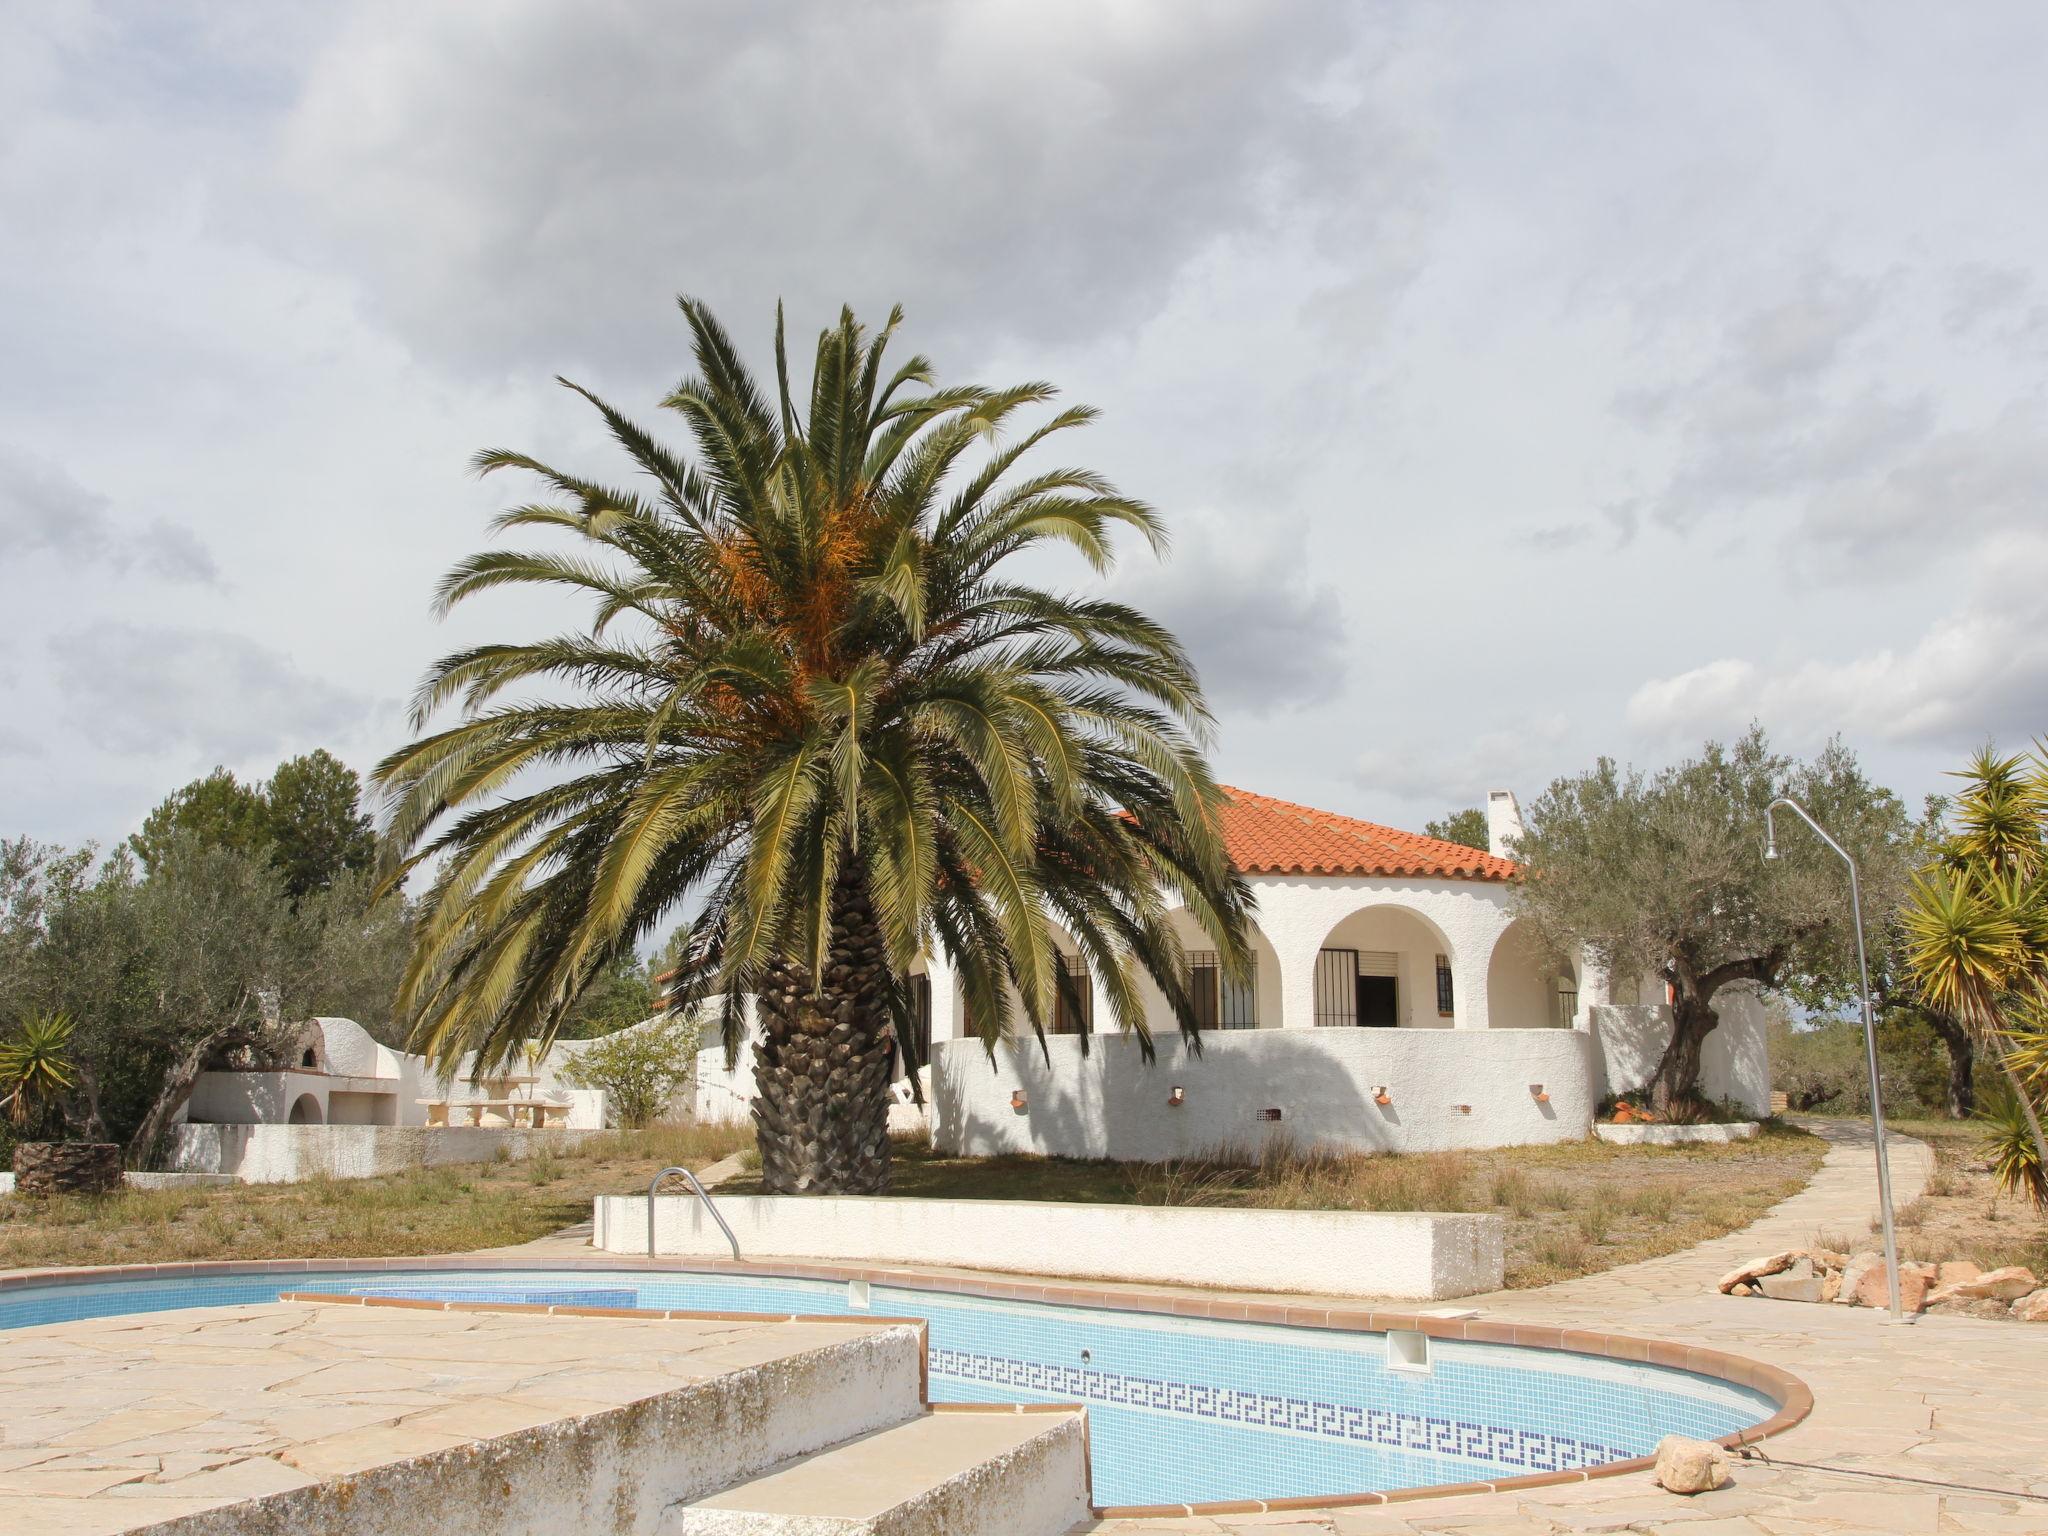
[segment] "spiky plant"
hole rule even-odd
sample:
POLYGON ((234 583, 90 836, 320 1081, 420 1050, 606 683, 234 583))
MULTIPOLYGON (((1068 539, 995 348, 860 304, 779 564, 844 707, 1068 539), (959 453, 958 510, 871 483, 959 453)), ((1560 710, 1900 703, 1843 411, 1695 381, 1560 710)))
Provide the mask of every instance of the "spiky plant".
POLYGON ((470 1049, 495 1062, 525 1040, 549 1039, 583 985, 684 908, 695 912, 668 998, 673 1011, 716 996, 728 1049, 737 1047, 743 996, 759 999, 755 1116, 767 1189, 864 1193, 887 1183, 886 1086, 915 960, 942 951, 959 976, 970 1024, 990 1045, 1020 1028, 1043 1034, 1067 978, 1048 930, 1056 922, 1076 941, 1121 1026, 1145 1037, 1140 975, 1150 975, 1188 1031, 1196 1021, 1168 911, 1182 902, 1232 963, 1243 965, 1246 888, 1225 862, 1216 789, 1200 751, 1209 713, 1183 647, 1131 607, 1033 585, 1019 570, 1029 552, 1064 543, 1106 571, 1118 528, 1164 547, 1158 516, 1086 468, 1018 469, 1028 452, 1094 415, 1071 407, 1006 440, 1018 414, 1052 399, 1051 386, 937 387, 922 356, 885 374, 883 356, 901 313, 871 337, 847 310, 818 340, 808 396, 793 391, 778 312, 773 394, 764 394, 709 311, 682 299, 698 370, 662 402, 683 419, 690 448, 672 448, 578 385, 644 483, 618 489, 504 450, 482 453, 479 470, 531 472, 550 496, 503 512, 494 526, 566 535, 571 549, 480 553, 456 565, 438 592, 441 610, 501 585, 562 587, 592 600, 588 628, 537 641, 477 646, 445 657, 421 684, 415 725, 459 699, 460 723, 423 735, 379 766, 403 868, 434 867, 401 997, 421 1047, 445 1067, 470 1049), (536 685, 547 697, 504 703, 507 689, 536 685))
POLYGON ((60 1013, 32 1014, 22 1019, 14 1037, 0 1042, 0 1103, 5 1105, 16 1131, 27 1131, 44 1110, 72 1087, 76 1074, 68 1052, 76 1024, 68 1014, 60 1013))
POLYGON ((1954 1016, 1999 1062, 2011 1092, 2010 1117, 2024 1124, 2036 1169, 2048 1166, 2048 1140, 2044 1138, 2034 1097, 2048 1082, 2036 1037, 2048 1002, 2048 754, 2039 748, 2033 758, 2001 757, 1987 747, 1959 775, 1968 786, 1957 799, 1952 825, 1932 864, 1917 877, 1902 915, 1907 973, 1930 1006, 1954 1016))

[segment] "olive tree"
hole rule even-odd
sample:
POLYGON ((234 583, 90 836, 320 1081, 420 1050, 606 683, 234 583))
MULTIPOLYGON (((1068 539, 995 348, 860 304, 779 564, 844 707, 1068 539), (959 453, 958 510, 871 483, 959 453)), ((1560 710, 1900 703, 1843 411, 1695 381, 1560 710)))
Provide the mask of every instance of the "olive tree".
POLYGON ((1797 798, 1859 862, 1867 922, 1874 934, 1902 890, 1909 861, 1911 824, 1898 798, 1867 780, 1849 749, 1834 741, 1809 763, 1773 753, 1761 728, 1754 727, 1731 745, 1708 742, 1699 756, 1650 775, 1603 759, 1589 772, 1555 781, 1531 807, 1513 851, 1526 867, 1517 895, 1522 912, 1560 953, 1580 949, 1615 975, 1655 971, 1672 989, 1673 1032, 1646 1090, 1660 1112, 1697 1097, 1703 1043, 1719 1024, 1716 997, 1729 985, 1749 982, 1769 991, 1797 984, 1803 997, 1841 1002, 1853 997, 1856 978, 1853 924, 1845 871, 1839 859, 1803 827, 1782 827, 1777 860, 1764 859, 1764 809, 1780 794, 1797 798))

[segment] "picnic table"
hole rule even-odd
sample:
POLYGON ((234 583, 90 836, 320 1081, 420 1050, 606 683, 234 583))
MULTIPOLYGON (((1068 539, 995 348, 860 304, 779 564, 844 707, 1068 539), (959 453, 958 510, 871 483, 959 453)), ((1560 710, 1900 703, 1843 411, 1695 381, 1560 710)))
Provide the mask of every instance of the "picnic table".
POLYGON ((534 1129, 559 1128, 565 1124, 571 1106, 565 1101, 526 1097, 468 1099, 419 1099, 415 1101, 426 1108, 428 1127, 444 1127, 464 1122, 457 1119, 457 1115, 466 1115, 467 1125, 482 1126, 486 1112, 499 1112, 508 1127, 518 1127, 523 1115, 534 1129))

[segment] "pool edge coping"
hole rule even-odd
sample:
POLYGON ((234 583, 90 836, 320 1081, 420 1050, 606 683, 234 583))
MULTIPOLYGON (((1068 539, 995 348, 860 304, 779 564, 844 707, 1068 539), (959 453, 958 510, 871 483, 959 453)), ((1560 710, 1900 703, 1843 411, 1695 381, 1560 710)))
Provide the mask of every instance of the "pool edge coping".
MULTIPOLYGON (((392 1273, 435 1271, 623 1270, 829 1281, 858 1280, 945 1294, 1351 1333, 1410 1331, 1448 1340, 1509 1345, 1675 1369, 1763 1393, 1778 1405, 1771 1417, 1711 1443, 1733 1451, 1788 1431, 1812 1414, 1815 1399, 1807 1383, 1774 1365, 1721 1351, 1599 1331, 1384 1310, 1212 1299, 1053 1281, 1024 1282, 926 1271, 793 1260, 756 1262, 668 1257, 493 1254, 398 1257, 394 1258, 227 1260, 29 1270, 0 1276, 0 1293, 37 1286, 136 1280, 321 1272, 392 1273)), ((1654 1454, 1574 1469, 1493 1480, 1379 1491, 1177 1504, 1092 1506, 1097 1519, 1168 1518, 1364 1507, 1485 1493, 1505 1493, 1638 1473, 1655 1467, 1654 1454)), ((659 1317, 709 1314, 651 1309, 584 1309, 535 1305, 526 1310, 659 1317)), ((503 1309, 520 1304, 420 1302, 421 1307, 503 1309)), ((846 1319, 857 1322, 900 1321, 877 1315, 846 1319)), ((784 1313, 743 1315, 781 1319, 784 1313)))

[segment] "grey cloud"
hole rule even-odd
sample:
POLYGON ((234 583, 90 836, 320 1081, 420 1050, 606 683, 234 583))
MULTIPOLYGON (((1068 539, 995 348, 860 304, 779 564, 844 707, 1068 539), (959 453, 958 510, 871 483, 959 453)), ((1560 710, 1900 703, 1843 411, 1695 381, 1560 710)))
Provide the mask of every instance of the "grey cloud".
POLYGON ((359 732, 374 711, 370 699, 303 671, 288 656, 246 636, 215 630, 114 623, 93 625, 49 642, 51 672, 69 720, 85 741, 110 752, 174 755, 187 751, 220 762, 276 752, 293 743, 336 742, 359 732))
POLYGON ((1959 268, 1950 277, 1948 304, 1944 314, 1944 323, 1951 332, 1961 335, 1975 330, 1986 320, 2024 306, 2033 291, 2033 276, 2023 268, 1971 262, 1959 268))
POLYGON ((1643 683, 1628 702, 1629 723, 1663 741, 1686 741, 1739 730, 1753 718, 1794 743, 1809 745, 1839 732, 1856 739, 1943 746, 1958 755, 1985 738, 2029 738, 2041 733, 2043 700, 2048 698, 2048 537, 2018 533, 1985 544, 1970 600, 1937 618, 1903 648, 1886 645, 1837 661, 1815 659, 1776 667, 1739 657, 1721 657, 1683 673, 1643 683))
POLYGON ((487 369, 570 368, 586 357, 641 368, 676 366, 678 334, 664 307, 677 290, 698 293, 751 335, 781 295, 799 335, 831 321, 842 299, 876 312, 903 298, 925 338, 1088 340, 1156 313, 1180 264, 1223 239, 1314 208, 1348 228, 1370 222, 1381 199, 1350 197, 1373 153, 1344 71, 1365 22, 1345 7, 1254 8, 1210 0, 1136 0, 1116 7, 1013 0, 998 4, 775 7, 666 6, 365 7, 313 65, 279 177, 306 190, 303 214, 364 280, 373 303, 437 356, 487 369))
POLYGON ((1344 683, 1347 637, 1342 595, 1337 589, 1314 580, 1302 529, 1224 527, 1218 518, 1192 517, 1178 521, 1175 553, 1169 564, 1145 571, 1121 584, 1115 596, 1134 604, 1177 634, 1193 656, 1212 706, 1252 718, 1301 707, 1332 697, 1344 683))
POLYGON ((110 514, 108 499, 84 487, 59 466, 0 443, 0 556, 52 555, 65 563, 121 572, 132 570, 176 582, 209 584, 219 581, 218 569, 203 542, 187 530, 160 519, 134 529, 110 514))
POLYGON ((1558 758, 1568 737, 1570 721, 1563 714, 1520 719, 1512 727, 1481 732, 1448 745, 1369 749, 1355 757, 1348 776, 1371 804, 1387 798, 1445 810, 1483 803, 1488 789, 1509 787, 1525 797, 1555 777, 1558 758))

